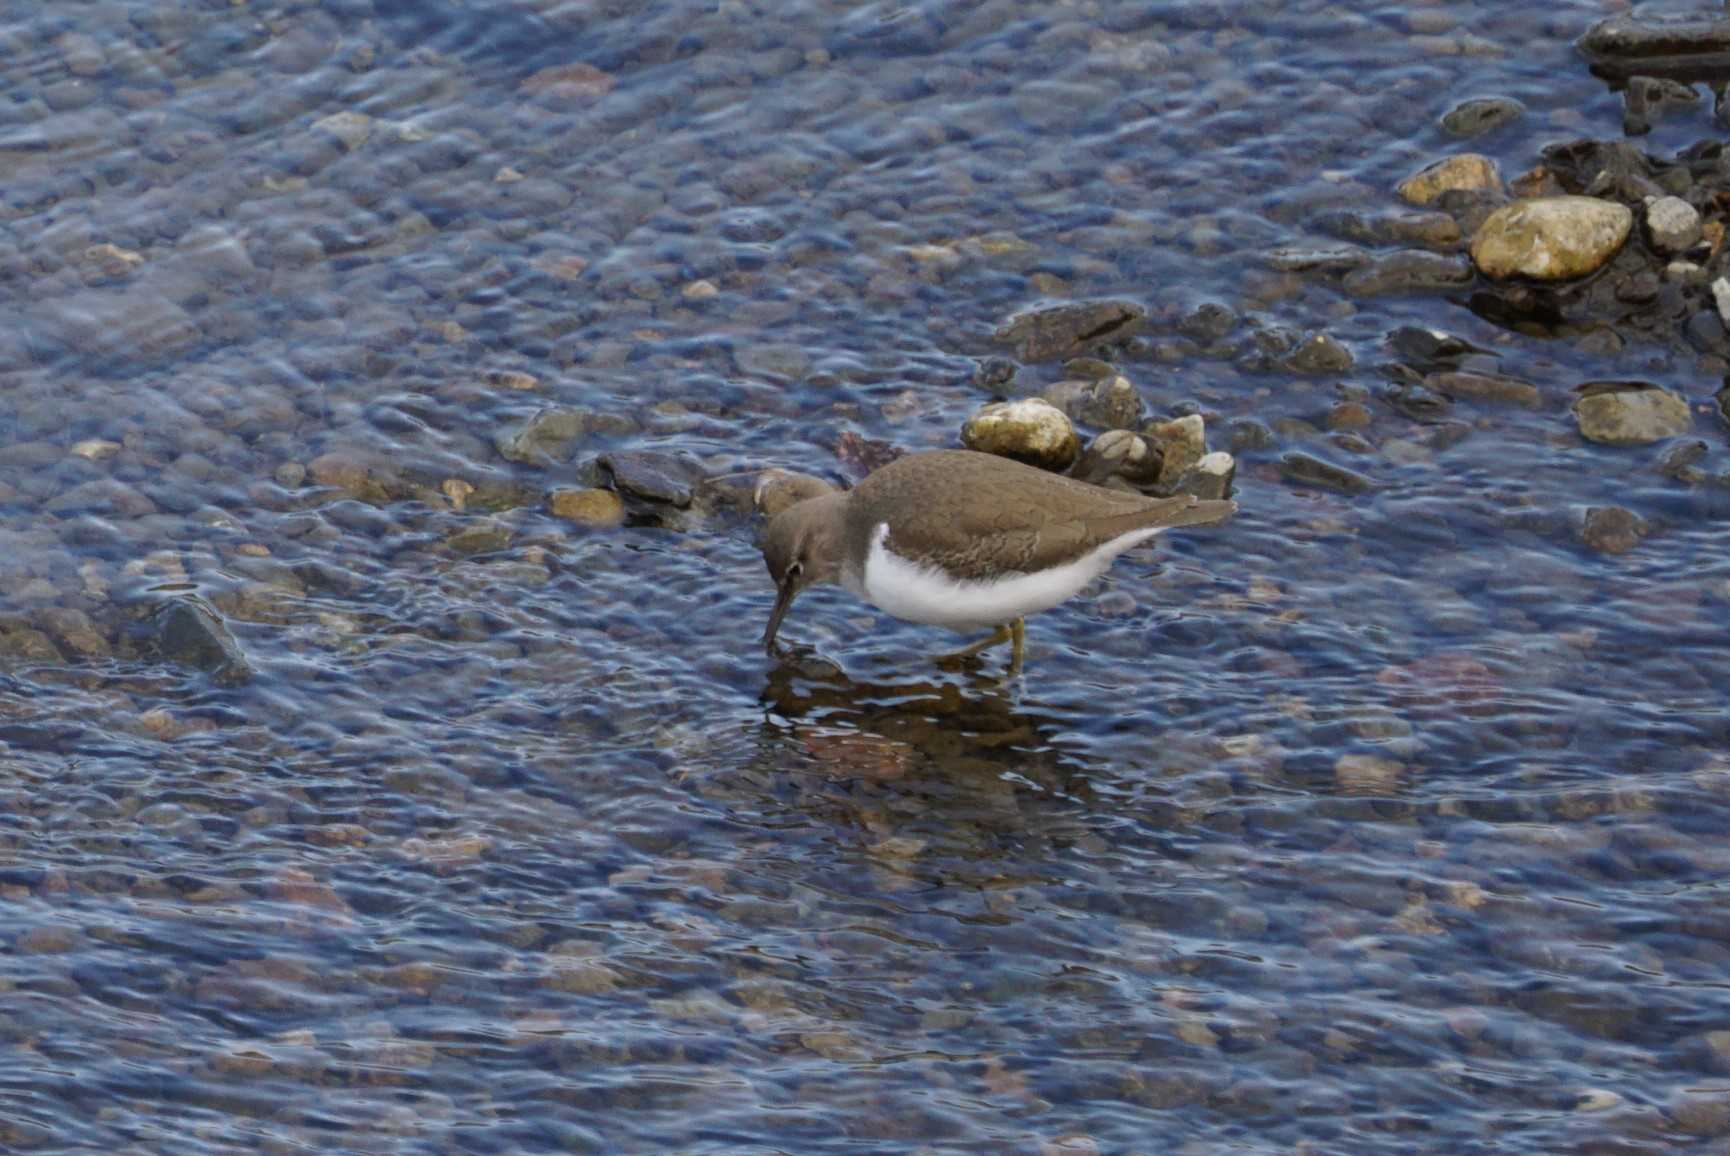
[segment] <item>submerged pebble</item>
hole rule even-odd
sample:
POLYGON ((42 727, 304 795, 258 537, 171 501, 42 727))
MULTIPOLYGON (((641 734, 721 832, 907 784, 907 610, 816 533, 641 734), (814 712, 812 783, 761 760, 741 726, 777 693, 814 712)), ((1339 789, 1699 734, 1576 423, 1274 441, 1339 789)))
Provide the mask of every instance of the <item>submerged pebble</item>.
POLYGON ((1692 427, 1692 416, 1685 399, 1670 391, 1641 383, 1610 382, 1590 384, 1579 388, 1581 395, 1574 404, 1573 411, 1582 436, 1592 441, 1613 445, 1645 444, 1684 434, 1692 427))

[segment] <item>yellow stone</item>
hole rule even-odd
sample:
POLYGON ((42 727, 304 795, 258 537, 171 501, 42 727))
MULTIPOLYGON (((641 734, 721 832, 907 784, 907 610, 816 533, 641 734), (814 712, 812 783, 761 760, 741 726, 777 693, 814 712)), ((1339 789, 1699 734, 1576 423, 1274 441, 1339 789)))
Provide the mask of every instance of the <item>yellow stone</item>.
POLYGON ((1437 161, 1409 177, 1400 184, 1397 191, 1401 198, 1413 205, 1428 205, 1445 192, 1455 190, 1493 190, 1500 187, 1500 176, 1495 162, 1488 157, 1474 153, 1462 153, 1437 161))
POLYGON ((456 478, 450 478, 443 481, 440 486, 441 491, 455 510, 463 510, 467 497, 473 493, 475 488, 472 484, 464 480, 456 478))
POLYGON ((1624 205, 1596 198, 1570 195, 1518 201, 1496 210, 1480 225, 1470 244, 1471 260, 1482 273, 1493 278, 1527 277, 1542 280, 1561 280, 1582 277, 1602 267, 1619 251, 1631 231, 1634 214, 1624 205))
POLYGON ((548 498, 549 510, 554 516, 583 525, 598 528, 619 526, 624 520, 625 512, 622 500, 612 491, 601 489, 564 489, 554 491, 548 498))

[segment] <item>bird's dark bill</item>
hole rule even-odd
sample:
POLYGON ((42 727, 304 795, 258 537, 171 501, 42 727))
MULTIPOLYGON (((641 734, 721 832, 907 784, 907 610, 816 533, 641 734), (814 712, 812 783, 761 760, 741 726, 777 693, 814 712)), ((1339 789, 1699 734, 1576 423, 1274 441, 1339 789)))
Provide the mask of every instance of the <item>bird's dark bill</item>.
POLYGON ((762 640, 766 650, 772 651, 777 633, 783 619, 795 596, 795 590, 792 582, 788 581, 781 584, 766 628, 762 640))

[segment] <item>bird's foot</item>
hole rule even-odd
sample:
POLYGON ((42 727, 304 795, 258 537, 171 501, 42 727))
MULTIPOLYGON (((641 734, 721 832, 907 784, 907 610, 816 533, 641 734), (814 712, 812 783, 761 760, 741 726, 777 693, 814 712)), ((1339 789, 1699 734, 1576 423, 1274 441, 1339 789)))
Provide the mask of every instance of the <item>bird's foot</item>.
POLYGON ((1009 669, 1010 673, 1018 673, 1022 668, 1025 651, 1025 619, 1018 618, 1010 623, 1000 626, 988 637, 958 650, 939 657, 939 664, 946 667, 960 662, 1006 641, 1012 644, 1011 659, 1009 669))

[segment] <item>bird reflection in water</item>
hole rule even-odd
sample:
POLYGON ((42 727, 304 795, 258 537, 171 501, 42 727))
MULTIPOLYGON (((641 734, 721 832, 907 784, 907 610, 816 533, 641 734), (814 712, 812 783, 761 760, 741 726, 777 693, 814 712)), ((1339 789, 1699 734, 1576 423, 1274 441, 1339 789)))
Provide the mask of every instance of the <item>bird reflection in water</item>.
POLYGON ((1043 793, 1065 796, 1085 787, 1080 774, 1080 747, 1063 742, 1061 718, 1029 705, 1002 679, 982 673, 986 667, 977 657, 949 664, 950 670, 933 678, 909 672, 906 679, 889 682, 856 681, 810 647, 796 646, 779 650, 760 700, 771 711, 764 725, 784 743, 792 739, 806 766, 828 778, 870 780, 941 779, 953 784, 970 779, 1017 783, 1043 793))

